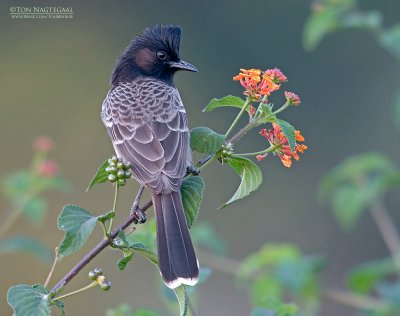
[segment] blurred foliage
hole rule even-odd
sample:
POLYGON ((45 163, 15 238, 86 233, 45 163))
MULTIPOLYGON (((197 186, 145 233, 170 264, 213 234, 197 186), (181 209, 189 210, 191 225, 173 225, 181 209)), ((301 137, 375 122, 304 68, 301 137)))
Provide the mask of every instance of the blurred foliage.
MULTIPOLYGON (((360 10, 357 5, 357 0, 317 0, 312 7, 312 12, 305 24, 303 32, 303 46, 308 50, 314 50, 326 36, 335 32, 350 29, 356 29, 368 32, 374 37, 379 45, 389 53, 400 63, 400 22, 397 23, 387 28, 383 26, 384 19, 380 12, 375 10, 367 11, 360 10)), ((400 127, 400 86, 394 98, 394 120, 397 126, 400 127)))
POLYGON ((363 211, 374 206, 379 201, 383 198, 388 189, 400 185, 400 169, 395 166, 391 161, 382 154, 378 153, 365 153, 347 158, 335 168, 322 180, 320 190, 320 197, 330 202, 336 217, 342 226, 349 229, 355 226, 363 211))
POLYGON ((20 170, 5 176, 1 182, 1 188, 4 195, 7 198, 10 209, 2 215, 2 220, 0 223, 0 253, 9 253, 22 251, 36 256, 48 262, 52 256, 52 252, 39 241, 31 237, 25 236, 17 236, 5 237, 13 226, 21 216, 25 217, 31 224, 38 227, 42 225, 47 212, 47 202, 44 194, 50 191, 57 191, 66 192, 69 188, 68 184, 60 174, 59 168, 56 162, 48 158, 50 152, 54 146, 53 141, 47 137, 39 137, 33 143, 34 153, 30 168, 24 170, 20 170))
POLYGON ((320 256, 307 256, 303 255, 297 246, 290 244, 266 244, 259 250, 251 254, 241 261, 237 274, 238 283, 249 289, 250 298, 252 305, 258 308, 253 314, 255 315, 264 315, 268 311, 274 315, 315 315, 319 304, 319 274, 325 266, 325 260, 320 256), (288 297, 299 306, 283 303, 288 297))

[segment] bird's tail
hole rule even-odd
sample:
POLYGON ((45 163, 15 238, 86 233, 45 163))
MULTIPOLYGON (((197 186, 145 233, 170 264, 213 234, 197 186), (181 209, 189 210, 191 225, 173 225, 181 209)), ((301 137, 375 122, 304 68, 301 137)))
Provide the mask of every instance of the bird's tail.
POLYGON ((157 224, 157 240, 159 264, 160 271, 166 285, 172 289, 182 284, 191 285, 196 284, 198 280, 199 268, 198 262, 190 236, 183 208, 181 197, 181 192, 176 192, 157 194, 153 193, 152 198, 156 216, 157 224))

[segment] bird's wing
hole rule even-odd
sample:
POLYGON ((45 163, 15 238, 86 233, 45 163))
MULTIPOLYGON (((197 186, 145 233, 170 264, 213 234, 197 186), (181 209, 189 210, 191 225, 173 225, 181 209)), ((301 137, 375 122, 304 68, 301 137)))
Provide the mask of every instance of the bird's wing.
POLYGON ((185 174, 190 155, 189 142, 189 134, 186 114, 178 90, 160 81, 145 79, 138 79, 131 83, 122 83, 110 91, 103 103, 101 116, 110 136, 118 156, 131 163, 134 174, 139 182, 148 185, 155 193, 174 191, 179 189, 182 179, 185 174))

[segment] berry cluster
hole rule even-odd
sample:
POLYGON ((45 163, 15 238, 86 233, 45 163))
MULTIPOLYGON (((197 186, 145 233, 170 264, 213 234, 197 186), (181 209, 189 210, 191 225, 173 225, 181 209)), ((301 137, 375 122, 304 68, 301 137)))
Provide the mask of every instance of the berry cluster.
POLYGON ((90 280, 96 281, 97 283, 103 291, 107 291, 110 289, 111 285, 111 281, 108 281, 104 275, 103 276, 103 272, 101 268, 95 268, 95 269, 90 271, 88 275, 90 280))
POLYGON ((111 182, 115 182, 120 186, 124 186, 126 183, 126 179, 129 179, 132 175, 132 174, 130 170, 131 166, 131 162, 125 162, 115 156, 112 156, 108 161, 108 167, 105 169, 108 174, 108 180, 111 182))
POLYGON ((222 163, 226 163, 228 160, 231 154, 233 154, 233 144, 231 143, 225 142, 221 147, 221 149, 219 153, 220 154, 219 161, 222 163))

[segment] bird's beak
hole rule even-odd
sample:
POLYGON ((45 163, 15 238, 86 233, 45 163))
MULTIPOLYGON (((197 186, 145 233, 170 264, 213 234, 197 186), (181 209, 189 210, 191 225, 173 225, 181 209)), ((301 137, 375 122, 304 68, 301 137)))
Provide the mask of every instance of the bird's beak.
POLYGON ((194 72, 198 72, 198 70, 196 67, 189 63, 181 60, 177 62, 171 62, 173 61, 168 62, 168 64, 170 68, 174 68, 178 70, 184 70, 194 72))

